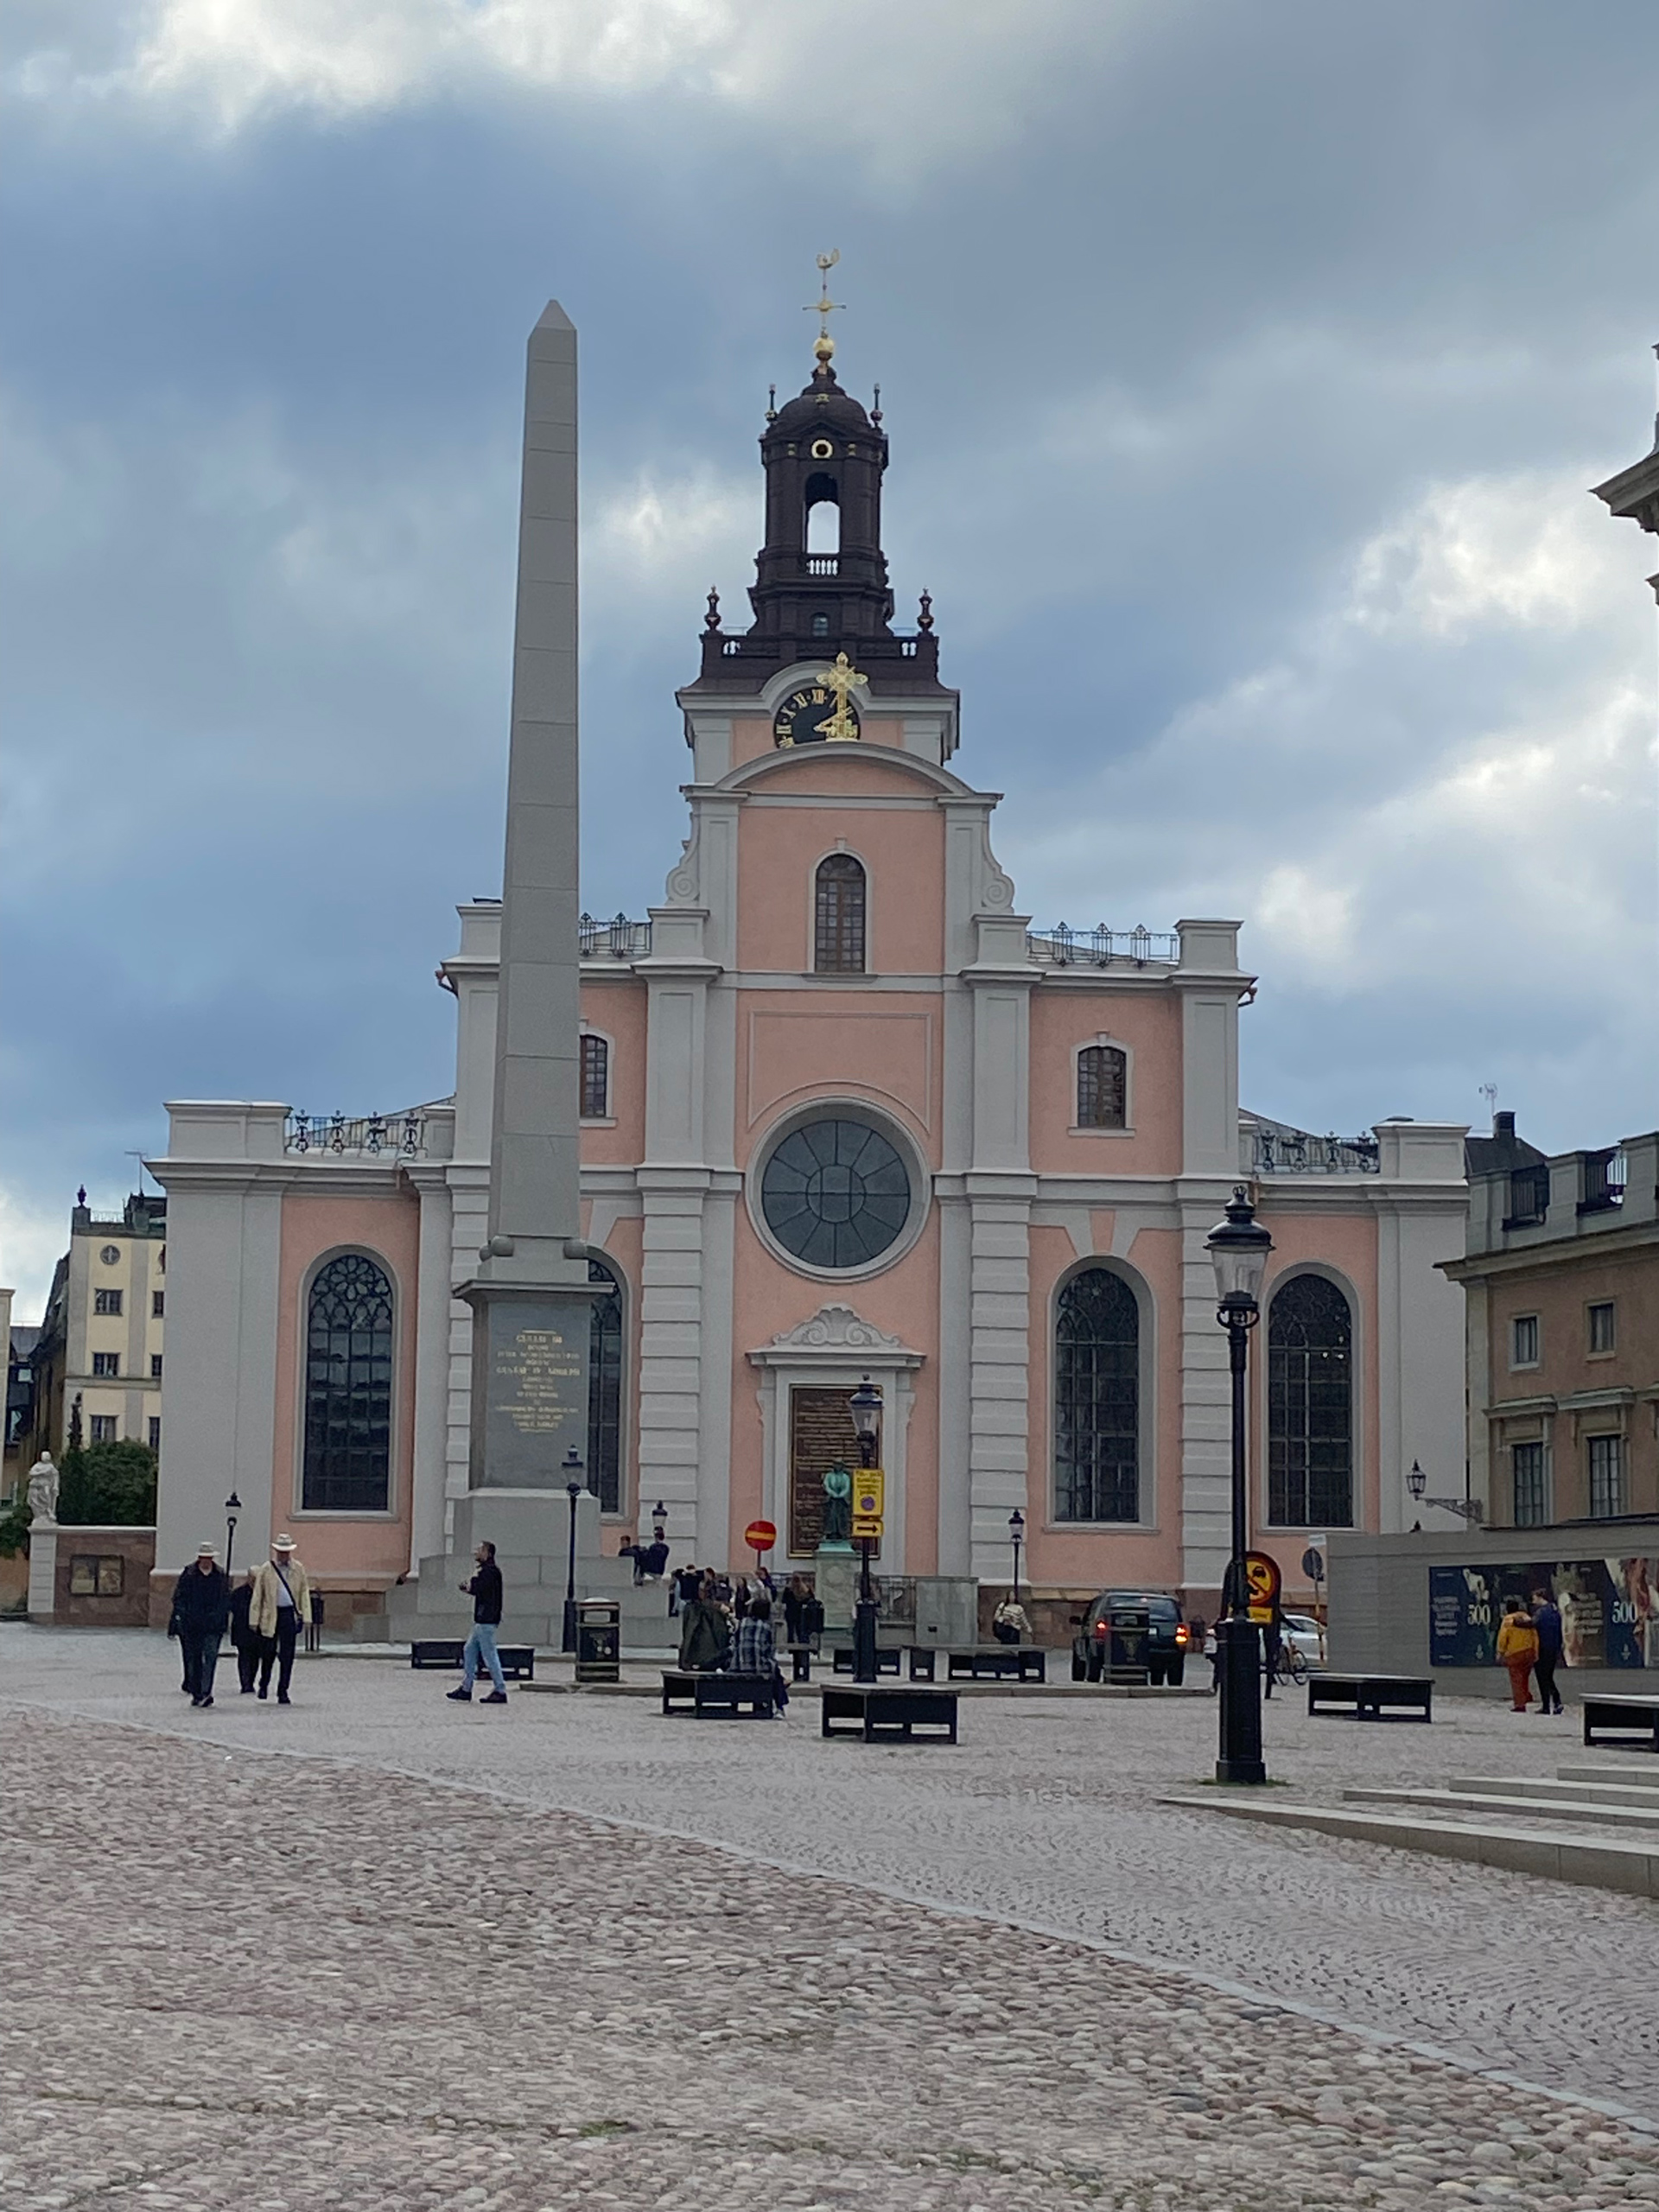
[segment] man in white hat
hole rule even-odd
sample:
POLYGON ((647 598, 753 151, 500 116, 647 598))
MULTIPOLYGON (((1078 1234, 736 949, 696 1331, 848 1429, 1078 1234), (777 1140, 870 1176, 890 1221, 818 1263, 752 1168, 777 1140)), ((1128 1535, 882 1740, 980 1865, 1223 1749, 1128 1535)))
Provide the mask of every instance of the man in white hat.
POLYGON ((185 1683, 194 1707, 211 1707, 218 1653, 229 1611, 229 1582, 217 1561, 216 1548, 210 1542, 200 1544, 195 1563, 183 1571, 176 1582, 170 1624, 181 1643, 185 1683))
POLYGON ((289 1535, 278 1535, 272 1543, 270 1556, 254 1573, 249 1617, 250 1631, 259 1640, 258 1698, 267 1698, 273 1665, 278 1665, 277 1702, 289 1704, 289 1687, 298 1637, 309 1617, 310 1588, 306 1571, 295 1555, 295 1541, 289 1535))

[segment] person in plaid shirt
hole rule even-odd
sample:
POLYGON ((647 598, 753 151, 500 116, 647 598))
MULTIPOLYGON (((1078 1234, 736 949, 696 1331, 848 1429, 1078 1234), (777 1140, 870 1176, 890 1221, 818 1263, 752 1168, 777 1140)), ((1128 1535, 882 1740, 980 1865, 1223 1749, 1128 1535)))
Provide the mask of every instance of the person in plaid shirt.
POLYGON ((789 1700, 776 1662, 775 1639, 771 1622, 771 1603, 765 1596, 756 1596, 751 1599, 747 1611, 737 1624, 733 1668, 737 1673, 759 1675, 772 1681, 777 1710, 782 1711, 789 1700))

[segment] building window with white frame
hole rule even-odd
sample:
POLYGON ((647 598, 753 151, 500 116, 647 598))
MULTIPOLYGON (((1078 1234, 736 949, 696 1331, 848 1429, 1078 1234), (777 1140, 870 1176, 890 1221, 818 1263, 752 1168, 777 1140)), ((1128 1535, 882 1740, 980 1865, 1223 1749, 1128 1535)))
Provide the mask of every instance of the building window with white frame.
POLYGON ((160 1417, 149 1416, 148 1422, 149 1449, 158 1454, 160 1450, 162 1425, 160 1417))
POLYGON ((1511 1322, 1510 1364, 1513 1369, 1536 1367, 1540 1361, 1541 1337, 1540 1319, 1536 1314, 1516 1315, 1511 1322))
POLYGON ((1054 1466, 1056 1520, 1067 1522, 1134 1522, 1140 1517, 1139 1478, 1140 1306, 1130 1284, 1111 1269, 1096 1266, 1084 1268, 1065 1284, 1059 1296, 1056 1319, 1054 1466))
POLYGON ((1611 1354, 1616 1349, 1616 1304, 1611 1300, 1590 1303, 1586 1310, 1588 1351, 1592 1356, 1611 1354))
POLYGON ((1121 1130, 1127 1127, 1127 1055, 1121 1048, 1097 1043, 1080 1049, 1077 1057, 1077 1125, 1079 1128, 1121 1130))
POLYGON ((1616 1433, 1590 1436, 1587 1440, 1589 1514, 1591 1518, 1612 1518, 1625 1512, 1624 1436, 1616 1433))
POLYGON ((815 880, 814 930, 814 970, 817 973, 864 973, 866 969, 866 874, 861 863, 850 854, 837 853, 828 855, 818 866, 815 880))
POLYGON ((114 1379, 118 1377, 120 1370, 119 1354, 113 1352, 94 1352, 92 1356, 92 1371, 94 1377, 101 1379, 114 1379))
POLYGON ((94 1312, 96 1315, 119 1317, 123 1313, 123 1291, 118 1288, 100 1288, 94 1291, 94 1312))
POLYGON ((116 1415, 94 1414, 90 1417, 90 1442, 93 1444, 116 1443, 118 1440, 118 1421, 116 1415))
POLYGON ((610 1046, 603 1036, 585 1033, 581 1036, 580 1084, 580 1115, 583 1120, 604 1120, 609 1116, 610 1046))
POLYGON ((1513 1484, 1513 1525, 1518 1528, 1544 1525, 1547 1518, 1544 1445, 1535 1440, 1517 1443, 1511 1447, 1513 1484))
POLYGON ((1353 1522, 1352 1373, 1352 1317, 1348 1300, 1339 1287, 1320 1274, 1293 1275, 1274 1292, 1268 1319, 1268 1521, 1274 1527, 1352 1527, 1353 1522))
POLYGON ((308 1303, 302 1504, 305 1511, 383 1514, 391 1505, 391 1446, 393 1349, 393 1297, 391 1280, 383 1268, 364 1253, 345 1253, 327 1262, 315 1278, 308 1303))

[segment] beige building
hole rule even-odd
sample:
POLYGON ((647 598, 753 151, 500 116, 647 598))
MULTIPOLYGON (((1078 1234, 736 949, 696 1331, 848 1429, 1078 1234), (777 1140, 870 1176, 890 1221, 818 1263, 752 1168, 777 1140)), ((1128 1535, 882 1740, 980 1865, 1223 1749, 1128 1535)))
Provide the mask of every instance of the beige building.
POLYGON ((1516 1137, 1513 1115, 1499 1114, 1491 1140, 1471 1143, 1471 1212, 1466 1256, 1444 1264, 1446 1274, 1465 1289, 1471 1495, 1484 1504, 1487 1526, 1520 1528, 1659 1514, 1659 1134, 1628 1140, 1619 1147, 1548 1156, 1516 1137))
POLYGON ((33 1360, 35 1384, 31 1433, 23 1459, 25 1466, 45 1447, 59 1458, 67 1442, 72 1410, 79 1401, 83 1443, 136 1440, 160 1452, 166 1267, 166 1201, 160 1195, 134 1194, 115 1218, 94 1217, 82 1192, 72 1213, 70 1249, 57 1265, 33 1360))

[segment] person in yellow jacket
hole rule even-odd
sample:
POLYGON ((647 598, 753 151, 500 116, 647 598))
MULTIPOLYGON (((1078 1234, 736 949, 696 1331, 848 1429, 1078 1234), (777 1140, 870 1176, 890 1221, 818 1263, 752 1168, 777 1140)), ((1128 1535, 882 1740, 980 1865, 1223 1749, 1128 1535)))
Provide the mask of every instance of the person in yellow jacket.
POLYGON ((1529 1678, 1539 1653, 1539 1641, 1535 1628, 1519 1598, 1505 1601, 1505 1615, 1497 1635, 1497 1656, 1508 1670, 1512 1690, 1512 1710, 1524 1713, 1529 1707, 1529 1678))
POLYGON ((310 1587, 305 1569, 297 1558, 292 1536, 279 1534, 272 1543, 270 1556, 253 1574, 248 1630, 257 1641, 259 1667, 257 1696, 266 1699, 274 1665, 277 1667, 277 1702, 287 1706, 297 1640, 309 1618, 310 1587))

